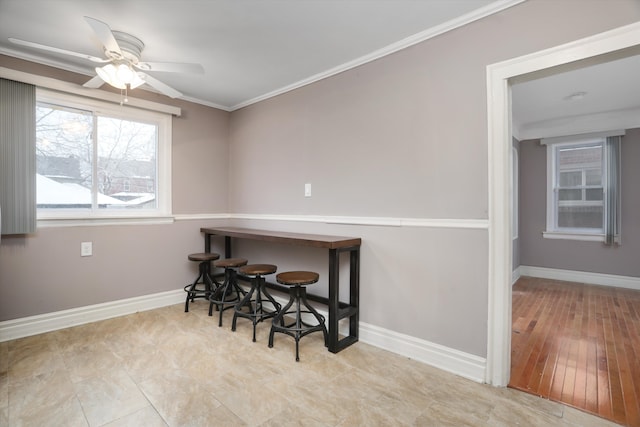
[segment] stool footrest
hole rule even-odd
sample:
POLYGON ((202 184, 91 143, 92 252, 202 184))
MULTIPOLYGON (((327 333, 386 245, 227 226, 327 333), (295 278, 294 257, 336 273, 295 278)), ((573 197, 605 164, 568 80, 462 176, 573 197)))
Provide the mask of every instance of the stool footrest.
POLYGON ((253 342, 256 342, 256 324, 266 319, 275 317, 281 311, 281 305, 266 291, 264 276, 258 275, 251 279, 251 287, 242 300, 235 305, 233 321, 232 322, 232 331, 236 331, 236 324, 238 317, 246 318, 252 321, 253 327, 253 342), (264 303, 270 303, 273 307, 273 311, 265 310, 264 303), (248 312, 243 310, 246 306, 248 312))
POLYGON ((288 335, 294 338, 296 347, 296 361, 299 361, 299 340, 303 337, 314 332, 323 332, 325 346, 328 346, 328 333, 325 324, 325 318, 316 311, 308 302, 306 298, 306 287, 296 284, 290 288, 290 299, 286 306, 282 308, 275 318, 273 319, 269 337, 269 347, 273 347, 274 333, 279 332, 288 335), (303 313, 311 315, 317 320, 318 324, 314 325, 305 322, 302 318, 303 313), (285 324, 284 316, 293 314, 294 318, 292 323, 285 324), (295 305, 294 310, 290 309, 295 305))

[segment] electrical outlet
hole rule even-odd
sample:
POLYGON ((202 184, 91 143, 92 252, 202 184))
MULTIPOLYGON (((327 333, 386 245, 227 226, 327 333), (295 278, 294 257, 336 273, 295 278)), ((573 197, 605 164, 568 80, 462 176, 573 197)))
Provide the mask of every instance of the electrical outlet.
POLYGON ((81 256, 85 257, 86 256, 92 256, 92 242, 82 242, 81 245, 81 256))
POLYGON ((304 187, 304 193, 305 197, 311 197, 311 183, 306 183, 304 187))

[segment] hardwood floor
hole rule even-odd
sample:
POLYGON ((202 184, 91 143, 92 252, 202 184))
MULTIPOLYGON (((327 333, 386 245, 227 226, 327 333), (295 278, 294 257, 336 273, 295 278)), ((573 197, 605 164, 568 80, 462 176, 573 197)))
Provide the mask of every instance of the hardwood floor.
POLYGON ((512 289, 513 313, 510 387, 573 406, 626 426, 640 427, 640 291, 626 289, 526 277, 521 277, 512 289))

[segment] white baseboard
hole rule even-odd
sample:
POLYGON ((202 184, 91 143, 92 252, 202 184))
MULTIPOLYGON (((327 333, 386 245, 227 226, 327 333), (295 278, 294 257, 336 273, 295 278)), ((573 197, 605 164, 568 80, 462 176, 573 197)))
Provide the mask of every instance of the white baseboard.
POLYGON ((511 285, 513 286, 518 279, 522 276, 521 269, 520 265, 519 267, 512 271, 512 280, 511 285))
MULTIPOLYGON (((485 378, 486 359, 424 340, 359 321, 359 341, 421 362, 474 381, 483 383, 485 378)), ((340 323, 340 334, 345 336, 349 334, 349 323, 345 321, 340 323)), ((289 300, 278 296, 273 296, 283 307, 289 300)), ((320 308, 316 308, 320 314, 328 318, 328 312, 320 308)), ((306 320, 313 322, 312 318, 306 320)))
POLYGON ((607 286, 626 288, 636 290, 640 290, 640 277, 625 276, 579 271, 568 270, 529 266, 519 266, 520 276, 526 276, 583 283, 607 286))
POLYGON ((183 289, 154 294, 82 307, 0 322, 0 342, 16 339, 102 320, 185 302, 185 294, 183 289))
MULTIPOLYGON (((185 297, 184 290, 178 290, 110 302, 0 322, 0 342, 16 339, 102 320, 176 304, 183 304, 185 297)), ((477 382, 484 382, 486 359, 433 343, 376 326, 360 322, 359 335, 360 341, 427 364, 477 382)), ((340 334, 348 335, 348 322, 341 322, 340 334)), ((289 301, 284 297, 275 296, 276 301, 284 305, 289 301)), ((317 309, 322 316, 328 317, 326 310, 317 309)))
POLYGON ((359 333, 361 341, 366 343, 392 352, 424 363, 471 380, 481 383, 485 382, 486 358, 480 357, 424 340, 361 322, 359 333))

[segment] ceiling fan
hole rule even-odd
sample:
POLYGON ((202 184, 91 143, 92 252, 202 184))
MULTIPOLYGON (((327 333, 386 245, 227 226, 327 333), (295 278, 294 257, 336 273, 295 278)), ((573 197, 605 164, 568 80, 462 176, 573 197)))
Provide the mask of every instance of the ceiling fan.
POLYGON ((171 98, 181 97, 181 93, 166 84, 146 73, 147 72, 203 73, 204 69, 200 64, 168 62, 141 62, 141 54, 145 45, 140 39, 127 33, 119 31, 113 31, 106 23, 90 17, 84 16, 85 19, 103 45, 105 58, 103 58, 13 38, 9 38, 9 42, 29 47, 82 58, 100 64, 106 64, 95 68, 97 75, 82 86, 90 88, 98 88, 105 83, 122 90, 133 89, 145 83, 171 98))

